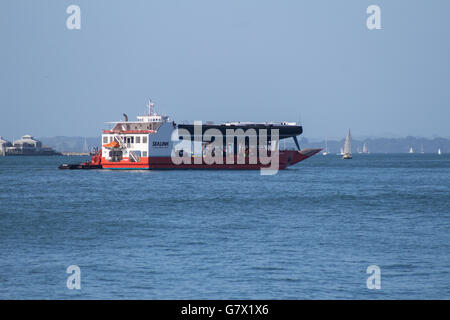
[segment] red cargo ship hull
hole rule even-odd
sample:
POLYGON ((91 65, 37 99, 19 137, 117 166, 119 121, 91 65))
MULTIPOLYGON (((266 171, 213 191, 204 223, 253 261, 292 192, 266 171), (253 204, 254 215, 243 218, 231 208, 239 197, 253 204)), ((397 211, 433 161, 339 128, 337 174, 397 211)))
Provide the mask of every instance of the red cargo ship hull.
MULTIPOLYGON (((147 170, 169 170, 192 169, 202 169, 225 170, 259 170, 263 168, 267 168, 270 166, 259 163, 254 164, 248 163, 248 158, 245 164, 238 164, 236 156, 233 164, 229 164, 225 163, 225 158, 223 164, 205 164, 207 163, 197 164, 193 163, 189 164, 173 164, 171 157, 142 157, 139 162, 130 162, 128 158, 124 158, 121 162, 111 162, 102 157, 100 163, 103 169, 124 169, 147 170)), ((321 151, 321 149, 304 149, 300 151, 290 150, 283 150, 279 151, 279 163, 278 170, 283 170, 290 166, 291 166, 308 158, 321 151)))

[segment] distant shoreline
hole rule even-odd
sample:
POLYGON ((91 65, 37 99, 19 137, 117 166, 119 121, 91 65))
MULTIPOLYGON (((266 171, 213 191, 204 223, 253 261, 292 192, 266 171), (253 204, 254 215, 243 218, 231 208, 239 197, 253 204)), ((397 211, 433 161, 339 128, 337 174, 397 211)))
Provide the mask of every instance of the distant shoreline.
MULTIPOLYGON (((441 137, 429 138, 425 138, 408 136, 401 138, 370 138, 364 139, 352 138, 352 152, 357 155, 358 149, 362 150, 365 143, 370 153, 385 154, 395 154, 408 153, 412 147, 415 154, 420 154, 422 150, 426 154, 437 154, 439 148, 443 154, 450 153, 450 139, 441 137)), ((88 151, 95 147, 101 148, 101 137, 80 137, 56 136, 54 137, 45 137, 39 138, 44 144, 65 155, 89 155, 88 151)), ((299 140, 301 148, 325 148, 326 143, 325 140, 318 140, 311 138, 301 136, 299 140)), ((344 137, 340 140, 327 140, 329 154, 334 154, 339 153, 344 144, 344 137)), ((280 147, 295 148, 295 145, 291 139, 285 139, 280 141, 280 147)))

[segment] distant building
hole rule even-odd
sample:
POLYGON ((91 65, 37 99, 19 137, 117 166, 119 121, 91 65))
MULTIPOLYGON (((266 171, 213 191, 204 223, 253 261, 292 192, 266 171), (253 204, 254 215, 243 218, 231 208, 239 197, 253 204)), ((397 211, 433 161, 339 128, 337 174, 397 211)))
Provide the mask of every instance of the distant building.
POLYGON ((3 139, 4 138, 0 136, 0 155, 5 155, 5 153, 7 148, 12 147, 12 143, 8 141, 3 139))
POLYGON ((4 151, 4 155, 8 156, 15 155, 58 155, 61 153, 56 152, 51 148, 43 145, 39 140, 35 139, 30 135, 24 135, 21 139, 14 141, 13 145, 5 148, 4 151))

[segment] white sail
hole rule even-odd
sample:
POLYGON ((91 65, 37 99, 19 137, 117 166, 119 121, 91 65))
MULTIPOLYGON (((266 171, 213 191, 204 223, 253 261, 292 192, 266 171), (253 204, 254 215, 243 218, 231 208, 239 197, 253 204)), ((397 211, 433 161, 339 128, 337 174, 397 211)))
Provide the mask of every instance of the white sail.
POLYGON ((409 151, 409 153, 414 153, 414 151, 412 147, 411 147, 409 151))
POLYGON ((368 149, 366 143, 364 143, 363 148, 363 153, 368 153, 368 149))
POLYGON ((441 155, 442 153, 440 147, 438 150, 438 154, 441 155))
POLYGON ((329 153, 327 141, 327 139, 326 137, 325 144, 325 152, 324 150, 323 155, 328 155, 329 153))
POLYGON ((351 147, 351 139, 350 130, 349 130, 345 141, 344 148, 344 154, 348 154, 350 155, 352 154, 351 147))
POLYGON ((345 142, 343 152, 343 159, 352 159, 351 142, 351 138, 350 131, 349 129, 345 142))

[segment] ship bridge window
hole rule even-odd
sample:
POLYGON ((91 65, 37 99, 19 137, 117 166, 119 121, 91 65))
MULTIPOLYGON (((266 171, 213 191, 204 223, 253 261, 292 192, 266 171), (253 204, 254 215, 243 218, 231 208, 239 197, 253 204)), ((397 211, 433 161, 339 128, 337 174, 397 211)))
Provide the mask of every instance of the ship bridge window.
POLYGON ((136 143, 140 143, 140 137, 137 136, 136 139, 136 143))
POLYGON ((108 143, 108 137, 106 136, 104 137, 103 138, 103 143, 108 143))
POLYGON ((147 143, 147 138, 145 135, 143 138, 143 142, 142 140, 143 143, 147 143))

